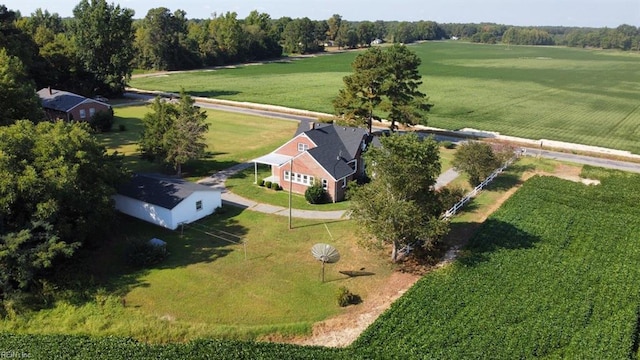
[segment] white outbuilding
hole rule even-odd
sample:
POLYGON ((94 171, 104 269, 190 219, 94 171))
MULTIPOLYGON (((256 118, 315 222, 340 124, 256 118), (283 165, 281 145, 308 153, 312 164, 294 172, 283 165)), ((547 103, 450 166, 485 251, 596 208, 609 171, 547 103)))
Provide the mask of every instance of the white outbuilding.
POLYGON ((156 174, 137 174, 132 177, 131 181, 120 186, 117 193, 113 198, 115 202, 115 208, 121 212, 145 221, 170 229, 175 230, 182 223, 190 223, 212 214, 217 208, 222 207, 221 190, 175 178, 171 178, 156 174))

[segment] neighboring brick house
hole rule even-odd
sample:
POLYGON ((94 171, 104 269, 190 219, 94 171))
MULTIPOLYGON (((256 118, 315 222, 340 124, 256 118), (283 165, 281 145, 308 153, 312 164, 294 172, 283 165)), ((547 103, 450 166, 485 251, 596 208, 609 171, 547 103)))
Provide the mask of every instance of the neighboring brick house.
POLYGON ((66 91, 58 90, 49 87, 39 90, 37 93, 40 98, 45 113, 46 119, 50 120, 61 119, 69 121, 73 120, 78 121, 89 121, 94 114, 101 111, 112 111, 111 107, 109 104, 66 91))
POLYGON ((331 124, 314 124, 312 129, 301 133, 271 153, 251 161, 255 162, 257 183, 257 164, 264 164, 271 165, 272 175, 265 180, 276 182, 286 190, 291 186, 292 192, 302 194, 316 181, 321 184, 333 203, 344 199, 348 182, 364 175, 365 167, 362 155, 374 138, 365 129, 339 126, 331 124))

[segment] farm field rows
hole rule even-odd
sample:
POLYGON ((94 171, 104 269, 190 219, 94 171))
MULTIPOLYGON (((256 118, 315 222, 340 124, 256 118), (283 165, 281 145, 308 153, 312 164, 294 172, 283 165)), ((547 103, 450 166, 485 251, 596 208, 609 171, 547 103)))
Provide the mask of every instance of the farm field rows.
POLYGON ((541 357, 551 358, 618 359, 637 357, 640 268, 636 266, 640 260, 639 236, 640 220, 637 216, 637 205, 640 200, 640 177, 586 167, 583 176, 603 180, 601 185, 589 186, 549 177, 536 177, 525 183, 481 228, 457 262, 425 276, 372 325, 355 343, 344 349, 335 349, 277 344, 212 340, 198 340, 184 344, 150 345, 123 338, 92 338, 77 336, 40 336, 0 335, 0 347, 11 345, 14 350, 46 355, 73 352, 87 359, 108 358, 114 349, 129 354, 133 360, 151 355, 167 358, 276 358, 289 357, 323 359, 418 358, 476 359, 481 358, 507 359, 541 357))
POLYGON ((635 357, 637 350, 640 269, 636 265, 640 260, 640 220, 637 215, 640 186, 640 177, 623 175, 604 178, 601 186, 589 186, 549 177, 538 177, 530 180, 481 226, 462 257, 452 266, 425 276, 368 329, 353 346, 360 349, 387 349, 388 353, 401 357, 454 358, 502 358, 506 359, 531 357, 615 359, 635 357))
MULTIPOLYGON (((640 66, 640 54, 553 47, 534 47, 472 44, 456 42, 429 42, 410 46, 423 60, 420 70, 424 83, 421 88, 435 105, 429 118, 429 125, 448 129, 471 128, 501 132, 502 134, 535 139, 551 139, 620 149, 640 153, 640 144, 636 141, 640 133, 640 66)), ((129 83, 134 87, 178 92, 183 85, 189 93, 216 98, 272 104, 330 113, 333 111, 331 102, 343 85, 342 78, 351 72, 350 64, 358 53, 348 52, 340 54, 319 56, 286 62, 211 71, 201 71, 135 78, 129 83)))

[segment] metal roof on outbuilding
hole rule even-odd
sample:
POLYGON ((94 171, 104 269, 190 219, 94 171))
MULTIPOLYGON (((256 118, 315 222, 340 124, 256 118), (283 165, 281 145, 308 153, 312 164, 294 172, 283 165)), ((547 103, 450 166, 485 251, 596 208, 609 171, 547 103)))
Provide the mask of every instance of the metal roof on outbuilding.
POLYGON ((192 194, 198 191, 203 191, 220 192, 220 190, 203 185, 186 181, 182 179, 168 177, 157 174, 135 174, 129 182, 121 185, 118 189, 118 193, 122 195, 171 210, 181 202, 192 194))

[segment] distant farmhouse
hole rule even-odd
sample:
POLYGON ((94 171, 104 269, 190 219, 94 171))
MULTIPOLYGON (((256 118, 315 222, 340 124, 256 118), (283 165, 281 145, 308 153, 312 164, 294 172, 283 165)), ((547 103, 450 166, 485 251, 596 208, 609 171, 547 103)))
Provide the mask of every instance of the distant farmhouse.
POLYGON ((112 111, 111 106, 104 102, 84 97, 80 95, 65 91, 53 89, 50 87, 40 89, 37 93, 41 101, 45 114, 46 119, 50 120, 61 119, 69 121, 73 120, 80 121, 89 121, 94 114, 101 111, 112 111))
POLYGON ((266 164, 271 166, 272 175, 264 181, 276 182, 286 189, 291 185, 291 191, 303 195, 307 188, 317 182, 323 187, 333 203, 344 200, 347 183, 364 175, 365 169, 362 157, 363 153, 375 138, 364 129, 340 126, 331 124, 314 124, 312 129, 301 133, 271 153, 253 160, 256 168, 256 182, 257 180, 257 164, 266 164))
POLYGON ((218 208, 222 207, 221 190, 179 179, 166 177, 156 174, 137 174, 132 177, 131 181, 120 186, 118 190, 118 194, 114 195, 115 208, 121 212, 156 225, 175 230, 182 223, 190 223, 212 214, 218 208))

